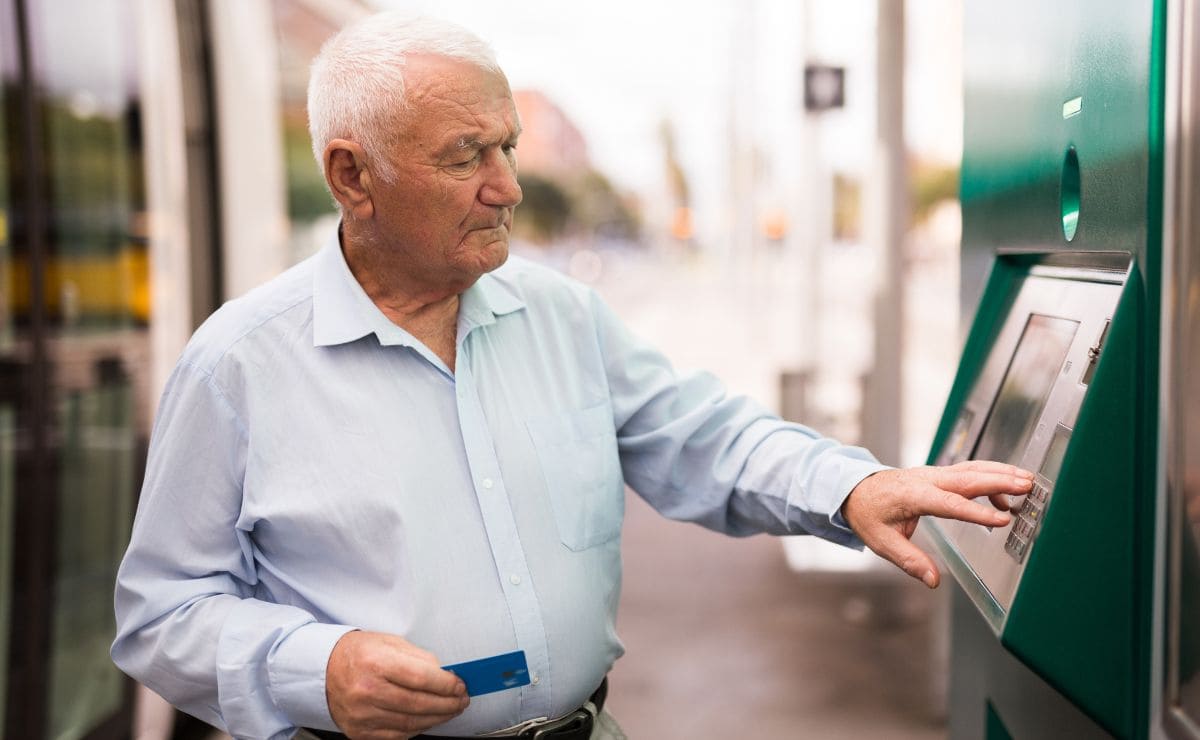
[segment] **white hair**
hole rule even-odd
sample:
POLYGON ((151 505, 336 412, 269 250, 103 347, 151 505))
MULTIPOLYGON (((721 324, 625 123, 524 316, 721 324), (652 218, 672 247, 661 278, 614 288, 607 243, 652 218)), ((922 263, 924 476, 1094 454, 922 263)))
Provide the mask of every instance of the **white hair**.
POLYGON ((320 169, 324 172, 324 151, 329 142, 338 138, 354 141, 363 147, 368 164, 376 175, 389 183, 396 179, 395 165, 384 155, 386 145, 407 109, 403 71, 407 54, 425 54, 453 58, 502 74, 491 47, 476 35, 461 26, 439 19, 411 15, 400 11, 389 11, 368 16, 347 26, 324 44, 312 65, 307 100, 310 133, 314 155, 320 169))

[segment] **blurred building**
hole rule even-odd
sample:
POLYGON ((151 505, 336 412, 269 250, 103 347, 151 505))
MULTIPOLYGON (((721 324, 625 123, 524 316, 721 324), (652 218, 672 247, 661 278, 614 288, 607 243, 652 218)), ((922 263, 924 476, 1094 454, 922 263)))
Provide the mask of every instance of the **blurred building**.
POLYGON ((514 96, 523 130, 518 149, 520 167, 522 171, 554 178, 570 178, 590 168, 586 141, 580 130, 557 104, 541 91, 530 89, 514 90, 514 96))

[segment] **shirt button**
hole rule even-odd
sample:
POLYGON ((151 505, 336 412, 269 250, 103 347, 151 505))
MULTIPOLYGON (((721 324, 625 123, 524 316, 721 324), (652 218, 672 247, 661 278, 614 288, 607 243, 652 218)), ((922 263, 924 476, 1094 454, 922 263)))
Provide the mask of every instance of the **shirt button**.
POLYGON ((493 488, 494 483, 491 478, 484 478, 482 481, 482 485, 484 489, 489 489, 493 488))
POLYGON ((531 681, 532 685, 538 685, 540 682, 540 677, 536 674, 531 677, 531 681))
POLYGON ((521 583, 521 579, 519 575, 510 575, 510 582, 514 585, 518 585, 521 583))

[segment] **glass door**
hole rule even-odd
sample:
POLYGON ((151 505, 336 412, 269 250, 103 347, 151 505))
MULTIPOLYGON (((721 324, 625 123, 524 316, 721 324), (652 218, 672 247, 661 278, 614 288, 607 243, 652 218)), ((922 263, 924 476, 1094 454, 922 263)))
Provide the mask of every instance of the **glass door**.
POLYGON ((148 378, 149 262, 143 174, 137 26, 132 4, 124 0, 0 0, 0 61, 4 84, 4 115, 0 117, 0 393, 0 666, 0 725, 4 737, 63 740, 95 740, 130 736, 132 682, 113 665, 107 653, 116 629, 112 603, 116 571, 128 539, 148 434, 148 378))
POLYGON ((115 630, 112 600, 116 571, 128 540, 134 500, 140 479, 144 430, 140 428, 139 395, 147 369, 148 259, 138 82, 136 20, 125 0, 43 0, 28 4, 28 31, 37 88, 48 224, 44 262, 45 376, 49 383, 45 419, 51 475, 53 564, 49 598, 47 737, 62 740, 89 737, 126 712, 131 684, 112 664, 108 652, 115 630))

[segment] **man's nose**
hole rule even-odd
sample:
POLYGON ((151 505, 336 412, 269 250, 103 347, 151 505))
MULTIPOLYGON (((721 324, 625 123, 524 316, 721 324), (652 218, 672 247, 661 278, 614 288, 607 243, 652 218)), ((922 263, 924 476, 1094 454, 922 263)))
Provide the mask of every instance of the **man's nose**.
POLYGON ((496 151, 488 159, 486 166, 485 180, 480 192, 480 198, 486 205, 505 207, 514 207, 520 203, 523 197, 522 190, 518 182, 515 159, 511 160, 502 151, 496 151))

